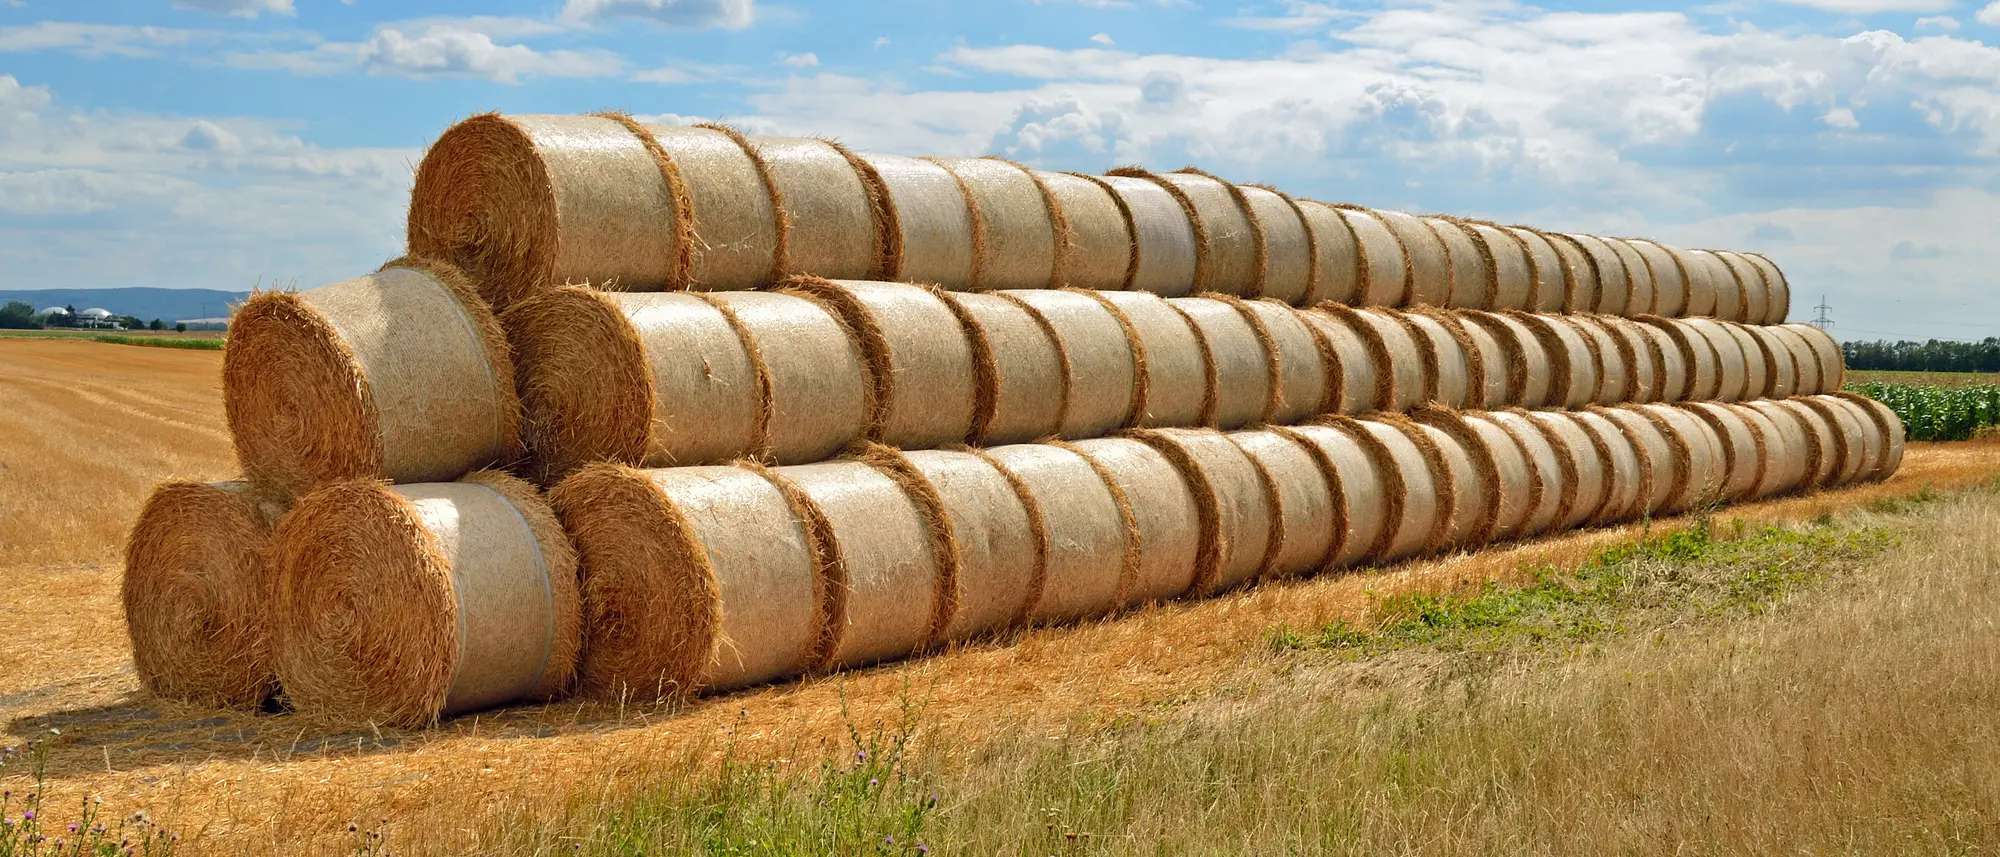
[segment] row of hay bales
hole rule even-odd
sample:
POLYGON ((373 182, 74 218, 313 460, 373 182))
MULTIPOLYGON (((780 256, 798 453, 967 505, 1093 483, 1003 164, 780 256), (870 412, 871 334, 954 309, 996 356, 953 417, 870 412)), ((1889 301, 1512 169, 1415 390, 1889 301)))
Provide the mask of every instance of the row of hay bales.
POLYGON ((301 293, 262 295, 238 315, 224 374, 232 433, 251 477, 288 498, 326 481, 377 476, 401 483, 448 479, 481 467, 511 464, 547 487, 590 461, 660 466, 720 463, 746 457, 781 464, 818 462, 862 440, 910 449, 1092 438, 1129 428, 1202 427, 1228 429, 1437 404, 1457 408, 1551 407, 1790 397, 1839 390, 1843 371, 1837 343, 1809 325, 1747 325, 1710 319, 1351 307, 1329 303, 1310 308, 1220 295, 1167 298, 1139 291, 1019 290, 973 293, 896 283, 793 277, 775 291, 619 293, 569 286, 520 302, 496 318, 464 279, 441 265, 405 259, 373 275, 301 293), (409 319, 430 319, 425 336, 407 336, 409 319))
POLYGON ((157 694, 223 705, 254 706, 280 688, 300 711, 343 720, 410 725, 507 702, 582 693, 601 698, 674 696, 874 663, 1020 627, 1075 621, 1169 599, 1204 597, 1248 584, 1700 507, 1886 478, 1902 459, 1902 424, 1880 404, 1845 393, 1736 403, 1703 402, 1550 410, 1461 411, 1442 408, 1225 432, 1204 428, 1140 429, 1088 440, 914 451, 865 444, 832 461, 777 467, 752 462, 643 470, 607 463, 584 468, 546 497, 508 475, 482 471, 457 482, 395 485, 361 479, 317 488, 284 515, 243 483, 166 485, 150 502, 135 531, 127 584, 156 593, 131 614, 139 674, 157 694))
POLYGON ((1261 186, 1233 184, 1192 168, 1163 174, 1127 168, 1102 175, 1047 172, 992 158, 922 158, 857 153, 827 140, 744 135, 728 127, 643 124, 624 114, 485 116, 449 128, 418 167, 408 222, 410 252, 452 261, 471 273, 500 308, 568 282, 632 291, 747 290, 771 287, 791 275, 933 283, 955 291, 1065 288, 1144 291, 1172 297, 1210 291, 1308 305, 1329 300, 1356 306, 1417 306, 1627 315, 1705 316, 1752 323, 1782 323, 1790 307, 1789 287, 1781 271, 1761 254, 1679 249, 1654 241, 1552 232, 1480 221, 1320 203, 1261 186))

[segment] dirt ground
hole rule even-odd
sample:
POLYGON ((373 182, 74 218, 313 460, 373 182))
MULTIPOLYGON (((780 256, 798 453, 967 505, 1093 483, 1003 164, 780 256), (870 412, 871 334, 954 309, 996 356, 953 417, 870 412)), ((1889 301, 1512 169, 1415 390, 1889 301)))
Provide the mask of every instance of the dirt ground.
MULTIPOLYGON (((1211 600, 1162 606, 1088 625, 1035 631, 906 663, 705 699, 679 710, 639 704, 574 703, 509 709, 456 720, 430 732, 329 728, 293 717, 192 710, 144 698, 133 675, 116 592, 123 535, 151 484, 166 478, 226 479, 234 467, 219 405, 219 354, 77 342, 0 340, 0 553, 0 746, 61 730, 51 755, 50 792, 62 804, 96 795, 119 814, 142 809, 181 834, 189 853, 307 853, 344 850, 346 824, 387 818, 401 852, 475 851, 495 819, 533 814, 583 794, 614 793, 702 749, 729 743, 738 753, 783 760, 844 739, 849 723, 890 718, 907 698, 921 702, 926 721, 960 736, 1025 728, 1056 734, 1143 713, 1164 702, 1195 697, 1260 657, 1271 627, 1364 618, 1372 593, 1446 589, 1517 574, 1523 565, 1573 562, 1640 529, 1639 525, 1585 532, 1365 572, 1270 584, 1211 600)), ((2000 475, 2000 442, 1912 446, 1901 473, 1887 483, 1739 507, 1724 517, 1798 520, 1883 497, 1972 485, 2000 475)))

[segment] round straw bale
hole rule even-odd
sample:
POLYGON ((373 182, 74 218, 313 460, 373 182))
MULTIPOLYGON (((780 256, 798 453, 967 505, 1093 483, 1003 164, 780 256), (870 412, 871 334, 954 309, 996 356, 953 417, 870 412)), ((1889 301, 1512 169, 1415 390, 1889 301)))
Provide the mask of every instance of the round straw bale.
POLYGON ((1463 224, 1472 231, 1485 248, 1484 257, 1490 260, 1491 273, 1487 293, 1475 308, 1491 310, 1515 309, 1533 311, 1536 305, 1538 279, 1534 260, 1524 239, 1514 232, 1488 222, 1468 221, 1463 224))
POLYGON ((1805 466, 1803 459, 1803 427, 1785 414, 1777 414, 1777 421, 1770 415, 1742 404, 1719 404, 1723 407, 1734 410, 1757 438, 1760 455, 1758 478, 1750 497, 1755 498, 1769 497, 1795 487, 1803 477, 1805 466))
POLYGON ((1449 436, 1433 427, 1420 424, 1399 413, 1383 413, 1371 418, 1369 422, 1389 425, 1406 435, 1415 446, 1431 470, 1435 492, 1429 499, 1437 504, 1437 516, 1429 540, 1421 552, 1430 553, 1459 547, 1483 517, 1482 508, 1488 498, 1468 452, 1449 436))
POLYGON ((1678 271, 1686 284, 1686 303, 1683 309, 1676 317, 1706 317, 1716 315, 1719 287, 1714 278, 1714 270, 1683 249, 1669 245, 1659 244, 1674 260, 1678 271))
POLYGON ((783 273, 806 273, 836 279, 868 279, 874 277, 879 260, 875 206, 868 184, 841 149, 824 140, 760 136, 753 139, 774 185, 787 223, 783 273))
POLYGON ((1656 359, 1658 379, 1655 397, 1657 401, 1673 402, 1686 399, 1693 379, 1690 374, 1690 364, 1693 352, 1689 343, 1676 337, 1670 320, 1657 319, 1665 324, 1651 323, 1639 317, 1630 321, 1648 342, 1646 349, 1656 359))
POLYGON ((1603 439, 1567 411, 1533 411, 1524 413, 1525 418, 1540 430, 1544 439, 1560 453, 1561 481, 1567 487, 1555 529, 1572 529, 1596 520, 1613 498, 1611 476, 1613 464, 1603 439))
MULTIPOLYGON (((1424 390, 1418 404, 1434 403, 1453 408, 1472 406, 1478 404, 1471 400, 1475 383, 1473 361, 1480 356, 1457 337, 1442 322, 1423 307, 1416 310, 1397 313, 1397 318, 1408 331, 1417 348, 1423 367, 1424 390)), ((1483 382, 1483 369, 1478 376, 1483 382)))
POLYGON ((253 710, 278 691, 266 617, 271 591, 263 555, 280 505, 262 500, 246 482, 199 483, 170 481, 157 486, 146 500, 128 538, 121 592, 134 665, 142 686, 155 696, 201 706, 253 710))
POLYGON ((1257 296, 1294 304, 1310 303, 1318 290, 1315 281, 1318 266, 1315 233, 1306 220, 1301 205, 1285 195, 1269 187, 1254 185, 1240 185, 1236 188, 1263 237, 1266 264, 1262 287, 1257 296))
POLYGON ((1232 303, 1219 297, 1174 298, 1173 305, 1187 316, 1200 332, 1205 343, 1215 387, 1215 403, 1205 424, 1222 429, 1231 429, 1263 421, 1280 389, 1277 385, 1282 369, 1253 322, 1232 303))
POLYGON ((1791 347, 1774 328, 1763 325, 1745 325, 1742 330, 1756 341, 1762 357, 1767 362, 1769 383, 1763 395, 1772 398, 1786 398, 1795 394, 1816 392, 1799 390, 1800 374, 1796 359, 1791 347))
POLYGON ((1679 259, 1659 243, 1643 239, 1624 239, 1623 243, 1637 253, 1644 263, 1644 267, 1654 286, 1654 304, 1649 313, 1671 318, 1685 314, 1689 300, 1688 281, 1679 259))
POLYGON ((1272 298, 1240 302, 1237 307, 1260 328, 1260 335, 1272 353, 1280 385, 1262 421, 1275 424, 1289 424, 1332 411, 1337 403, 1341 378, 1336 367, 1329 364, 1329 357, 1337 358, 1297 310, 1272 298))
POLYGON ((1688 327, 1684 319, 1667 319, 1654 316, 1643 316, 1634 320, 1653 328, 1668 337, 1673 343, 1685 368, 1687 382, 1678 401, 1706 401, 1714 399, 1721 383, 1718 353, 1706 337, 1688 327))
POLYGON ((1568 416, 1585 426, 1607 466, 1607 498, 1593 521, 1597 523, 1608 523, 1633 519, 1644 513, 1642 508, 1650 497, 1652 490, 1649 480, 1653 472, 1648 457, 1648 450, 1616 423, 1604 416, 1601 408, 1568 412, 1568 416))
POLYGON ((1240 189, 1218 178, 1190 167, 1175 172, 1151 175, 1163 187, 1172 188, 1195 227, 1199 251, 1195 286, 1198 291, 1211 291, 1250 297, 1261 296, 1267 275, 1268 255, 1266 239, 1258 221, 1253 217, 1240 189))
POLYGON ((328 481, 378 477, 407 482, 454 478, 487 464, 510 462, 521 454, 520 415, 509 349, 499 322, 458 270, 441 263, 405 257, 391 262, 377 273, 297 293, 256 293, 235 315, 223 363, 224 406, 237 454, 252 481, 271 486, 281 500, 328 481), (423 335, 412 335, 406 327, 410 319, 424 319, 423 335))
POLYGON ((1412 291, 1411 274, 1412 262, 1409 252, 1398 236, 1378 213, 1371 210, 1349 205, 1335 205, 1336 209, 1355 236, 1362 260, 1362 275, 1354 299, 1346 302, 1358 306, 1400 306, 1409 301, 1412 291))
MULTIPOLYGON (((1546 531, 1557 523, 1568 495, 1563 476, 1565 461, 1557 446, 1519 408, 1505 411, 1477 412, 1466 414, 1467 421, 1484 435, 1490 435, 1489 427, 1503 431, 1518 450, 1527 474, 1528 493, 1518 516, 1518 523, 1509 524, 1510 517, 1503 511, 1500 538, 1526 538, 1546 531)), ((1508 465, 1504 464, 1504 445, 1493 443, 1497 464, 1503 474, 1508 473, 1508 465)))
POLYGON ((1788 401, 1780 402, 1759 400, 1743 403, 1739 407, 1764 418, 1775 431, 1768 435, 1770 463, 1759 496, 1766 497, 1810 489, 1816 483, 1819 470, 1825 458, 1825 445, 1831 442, 1830 433, 1810 413, 1788 401))
POLYGON ((1663 373, 1667 350, 1673 346, 1662 337, 1656 338, 1647 331, 1653 330, 1624 317, 1614 316, 1601 316, 1596 319, 1614 338, 1619 359, 1627 361, 1631 378, 1631 402, 1652 402, 1662 399, 1666 379, 1663 373))
POLYGON ((274 528, 269 556, 276 589, 273 621, 276 671, 287 698, 302 714, 382 725, 423 726, 445 716, 530 698, 547 699, 565 692, 574 676, 582 637, 576 555, 556 517, 527 483, 484 470, 458 482, 388 486, 368 479, 331 484, 302 499, 274 528))
POLYGON ((1839 391, 1827 395, 1854 408, 1866 418, 1864 425, 1870 428, 1871 443, 1879 447, 1857 478, 1861 481, 1879 481, 1892 475, 1901 463, 1905 441, 1905 427, 1895 413, 1881 403, 1855 393, 1839 391))
POLYGON ((1333 369, 1338 375, 1335 383, 1336 399, 1325 413, 1356 414, 1377 409, 1377 356, 1370 346, 1377 343, 1372 338, 1372 328, 1350 316, 1317 310, 1300 312, 1300 318, 1313 328, 1332 356, 1333 369))
POLYGON ((1676 404, 1675 408, 1693 415, 1710 427, 1725 465, 1719 499, 1737 501, 1755 497, 1769 465, 1767 449, 1770 442, 1763 428, 1764 422, 1752 423, 1746 416, 1747 412, 1733 406, 1712 402, 1688 402, 1676 404))
POLYGON ((1785 324, 1780 329, 1791 331, 1808 345, 1816 357, 1818 386, 1819 391, 1831 391, 1840 389, 1845 383, 1845 367, 1843 354, 1840 345, 1828 333, 1811 324, 1785 324))
POLYGON ((949 528, 958 557, 956 608, 945 631, 945 639, 960 640, 1008 627, 1025 617, 1040 588, 1040 575, 1047 551, 1046 532, 1038 529, 1038 523, 1006 474, 984 457, 968 451, 929 450, 906 453, 907 464, 931 486, 948 516, 949 528))
POLYGON ((1719 250, 1713 252, 1728 268, 1741 289, 1743 314, 1738 321, 1761 324, 1768 317, 1771 289, 1765 282, 1761 270, 1743 256, 1731 251, 1719 250))
POLYGON ((1598 240, 1611 249, 1619 258, 1630 286, 1630 299, 1621 315, 1653 314, 1658 312, 1658 294, 1648 261, 1636 249, 1623 239, 1599 236, 1598 240))
POLYGON ((1139 363, 1140 352, 1128 339, 1124 324, 1111 305, 1098 301, 1087 293, 1052 290, 1024 290, 1002 292, 1047 320, 1066 357, 1068 401, 1061 434, 1068 438, 1097 437, 1125 426, 1145 405, 1137 399, 1144 379, 1139 363))
POLYGON ((1521 242, 1533 271, 1533 282, 1524 311, 1547 313, 1561 312, 1567 304, 1572 285, 1566 257, 1545 234, 1527 227, 1511 226, 1502 228, 1521 242))
POLYGON ((1819 355, 1808 341, 1788 325, 1763 325, 1756 328, 1774 342, 1774 353, 1780 349, 1788 354, 1787 358, 1793 372, 1792 389, 1794 394, 1812 394, 1822 392, 1832 392, 1823 388, 1820 376, 1820 362, 1819 355))
POLYGON ((1448 304, 1453 290, 1453 270, 1449 247, 1443 243, 1436 229, 1423 219, 1405 212, 1390 210, 1373 210, 1373 214, 1384 222, 1395 235, 1406 251, 1408 289, 1399 305, 1406 306, 1425 305, 1444 306, 1448 304))
POLYGON ((1743 285, 1726 262, 1709 250, 1688 250, 1687 254, 1693 266, 1698 266, 1706 272, 1707 280, 1715 286, 1716 301, 1711 315, 1716 318, 1731 321, 1743 321, 1747 316, 1747 296, 1743 285))
POLYGON ((1564 312, 1594 312, 1600 304, 1600 296, 1603 291, 1595 257, 1573 237, 1565 234, 1543 232, 1542 237, 1548 241, 1562 259, 1566 279, 1564 300, 1560 310, 1564 312))
POLYGON ((1334 426, 1317 424, 1278 429, 1309 447, 1330 475, 1327 481, 1337 506, 1327 525, 1333 532, 1333 542, 1326 563, 1328 569, 1348 566, 1368 558, 1391 522, 1400 520, 1405 498, 1400 490, 1391 493, 1386 479, 1400 479, 1400 474, 1379 472, 1376 461, 1349 431, 1334 426))
POLYGON ((1744 398, 1770 397, 1770 391, 1776 383, 1772 359, 1762 340, 1753 333, 1749 326, 1731 322, 1718 322, 1736 341, 1744 356, 1746 382, 1744 398))
POLYGON ((505 317, 517 353, 516 378, 526 409, 523 433, 532 457, 531 472, 548 485, 590 461, 607 460, 650 466, 714 463, 750 455, 787 463, 822 460, 865 433, 870 378, 861 353, 842 322, 817 301, 797 295, 759 292, 608 294, 581 287, 565 287, 515 305, 505 317))
POLYGON ((1149 292, 1097 292, 1094 296, 1117 308, 1130 325, 1130 332, 1136 336, 1135 351, 1144 355, 1143 376, 1144 407, 1136 425, 1149 427, 1200 425, 1205 418, 1207 403, 1211 400, 1210 375, 1204 341, 1194 322, 1167 300, 1149 292))
POLYGON ((1240 431, 1227 436, 1257 463, 1267 477, 1275 496, 1278 525, 1272 528, 1276 541, 1267 551, 1273 556, 1265 573, 1290 576, 1314 571, 1323 566, 1336 538, 1335 528, 1329 525, 1337 513, 1336 499, 1326 470, 1316 450, 1283 430, 1240 431))
POLYGON ((820 655, 815 650, 841 588, 822 576, 809 530, 783 492, 754 469, 731 466, 704 466, 643 470, 599 464, 576 473, 549 495, 575 545, 580 561, 585 633, 581 690, 597 698, 670 698, 706 688, 728 689, 769 681, 805 671, 820 655))
MULTIPOLYGON (((1451 505, 1444 501, 1449 473, 1433 471, 1430 457, 1403 430, 1383 421, 1333 417, 1327 423, 1345 433, 1368 459, 1381 486, 1383 525, 1363 555, 1371 562, 1387 562, 1428 551, 1441 530, 1448 528, 1451 505)), ((1373 508, 1364 495, 1349 500, 1355 509, 1373 508)), ((1354 535, 1359 540, 1363 528, 1357 527, 1354 535)))
POLYGON ((1599 368, 1599 384, 1592 401, 1601 405, 1635 401, 1639 379, 1635 372, 1635 358, 1630 343, 1622 339, 1606 321, 1609 316, 1593 314, 1574 314, 1560 317, 1573 325, 1585 336, 1587 346, 1599 368))
POLYGON ((1059 242, 1048 201, 1039 182, 1028 170, 1006 161, 990 158, 935 158, 929 160, 954 174, 980 221, 979 257, 973 265, 978 274, 970 289, 1048 289, 1055 280, 1059 242))
POLYGON ((984 226, 953 172, 929 161, 893 155, 864 154, 859 157, 880 178, 896 217, 901 236, 890 245, 899 248, 898 257, 883 266, 886 279, 931 283, 953 290, 974 290, 980 257, 975 244, 984 226))
POLYGON ((1090 459, 1067 447, 1047 444, 1025 444, 988 449, 987 458, 1010 474, 1028 506, 1038 511, 1049 542, 1042 589, 1028 618, 1037 622, 1059 622, 1107 613, 1118 606, 1121 587, 1128 575, 1128 541, 1136 536, 1127 530, 1127 514, 1138 520, 1123 493, 1113 491, 1090 459))
POLYGON ((1642 473, 1638 481, 1639 499, 1625 511, 1625 518, 1645 517, 1661 513, 1678 499, 1684 488, 1681 481, 1688 466, 1688 452, 1678 447, 1679 437, 1645 416, 1636 405, 1623 405, 1613 408, 1595 408, 1590 412, 1608 420, 1617 426, 1637 453, 1642 473))
POLYGON ((1485 244, 1470 227, 1453 218, 1441 216, 1428 216, 1423 219, 1435 232, 1446 248, 1452 268, 1452 287, 1444 306, 1477 309, 1492 307, 1488 296, 1495 290, 1492 257, 1485 244))
POLYGON ((1577 326, 1560 316, 1509 312, 1508 316, 1525 326, 1539 343, 1549 360, 1550 380, 1544 404, 1553 407, 1580 407, 1593 401, 1600 385, 1599 367, 1584 333, 1577 326))
POLYGON ((840 668, 862 666, 907 655, 939 640, 951 621, 957 599, 955 568, 940 565, 940 528, 934 508, 890 468, 857 461, 836 461, 765 470, 765 476, 786 493, 798 517, 807 521, 814 532, 821 577, 840 582, 840 609, 826 612, 833 626, 820 632, 818 649, 825 654, 815 668, 840 668))
POLYGON ((1749 363, 1741 341, 1731 334, 1726 324, 1709 318, 1696 318, 1682 320, 1682 326, 1707 342, 1716 353, 1718 384, 1710 398, 1720 401, 1741 401, 1750 391, 1749 363))
POLYGON ((1469 322, 1467 316, 1472 311, 1440 312, 1435 315, 1458 337, 1471 357, 1470 364, 1475 371, 1469 401, 1473 406, 1483 408, 1507 406, 1512 403, 1509 397, 1514 381, 1513 374, 1518 371, 1506 365, 1509 353, 1498 337, 1486 328, 1469 322))
POLYGON ((873 383, 869 429, 870 438, 895 447, 926 448, 964 441, 973 427, 977 402, 975 356, 970 337, 949 304, 934 291, 917 285, 794 277, 787 286, 827 303, 856 335, 873 383))
POLYGON ((1630 408, 1654 422, 1669 439, 1679 470, 1674 478, 1679 490, 1658 513, 1671 514, 1688 511, 1722 499, 1729 464, 1722 435, 1709 423, 1685 409, 1663 405, 1638 405, 1630 408))
POLYGON ((1429 384, 1420 348, 1414 335, 1400 320, 1401 311, 1385 308, 1350 309, 1332 304, 1322 304, 1319 310, 1347 320, 1351 329, 1362 335, 1375 359, 1374 370, 1376 385, 1374 396, 1375 409, 1400 412, 1409 410, 1424 402, 1429 384))
POLYGON ((1596 305, 1592 306, 1576 306, 1572 311, 1595 312, 1612 315, 1624 314, 1633 303, 1634 294, 1633 283, 1622 259, 1607 242, 1593 235, 1581 234, 1567 234, 1563 236, 1574 242, 1588 257, 1598 285, 1596 305))
POLYGON ((684 257, 690 263, 677 286, 707 290, 735 290, 755 288, 772 283, 786 267, 787 219, 776 193, 777 189, 759 147, 737 132, 724 126, 640 125, 682 178, 692 217, 692 242, 684 257))
POLYGON ((1463 514, 1455 514, 1451 544, 1462 548, 1485 544, 1499 538, 1504 526, 1509 532, 1518 527, 1529 506, 1530 472, 1522 450, 1499 426, 1487 423, 1475 424, 1464 415, 1451 409, 1427 408, 1411 414, 1411 419, 1428 429, 1454 469, 1454 481, 1463 514))
POLYGON ((1062 229, 1057 234, 1057 258, 1062 276, 1056 286, 1106 290, 1129 289, 1135 262, 1132 229, 1121 203, 1109 188, 1094 178, 1066 173, 1031 171, 1062 215, 1062 229))
POLYGON ((1191 592, 1206 596, 1261 577, 1269 572, 1284 541, 1285 524, 1274 480, 1261 462, 1220 432, 1198 429, 1147 429, 1134 431, 1131 436, 1151 446, 1175 464, 1193 493, 1200 516, 1201 547, 1191 592))
POLYGON ((693 213, 685 185, 671 190, 667 176, 675 169, 644 131, 622 116, 476 115, 448 129, 429 149, 417 169, 408 216, 407 239, 411 254, 447 260, 464 269, 488 301, 502 308, 545 287, 567 281, 614 282, 627 289, 656 290, 681 285, 688 262, 682 255, 693 233, 693 213))
POLYGON ((1060 434, 1071 393, 1066 351, 1046 320, 1027 305, 1007 295, 941 291, 941 297, 955 309, 973 344, 979 396, 975 422, 968 440, 974 443, 992 445, 1028 442, 1060 434))
POLYGON ((1130 591, 1121 600, 1127 606, 1179 598, 1193 586, 1202 532, 1197 498, 1177 467, 1162 453, 1139 440, 1119 437, 1084 440, 1069 445, 1070 449, 1090 459, 1121 488, 1131 507, 1139 560, 1130 591))
POLYGON ((1820 420, 1826 430, 1825 439, 1830 443, 1824 449, 1817 485, 1822 488, 1852 483, 1869 463, 1868 432, 1872 427, 1866 425, 1866 417, 1848 409, 1845 402, 1827 397, 1809 396, 1786 400, 1804 408, 1820 420))
POLYGON ((1805 398, 1766 401, 1778 408, 1788 412, 1805 428, 1808 437, 1806 445, 1807 455, 1806 481, 1802 485, 1804 490, 1815 490, 1830 484, 1844 464, 1845 444, 1838 422, 1819 410, 1810 406, 1805 398))
POLYGON ((1313 285, 1312 292, 1294 303, 1301 306, 1307 306, 1327 300, 1350 304, 1360 302, 1369 269, 1369 259, 1358 235, 1341 212, 1326 204, 1306 199, 1295 199, 1299 214, 1311 234, 1315 268, 1311 281, 1313 285))
POLYGON ((1193 222, 1176 197, 1161 185, 1145 178, 1113 174, 1098 179, 1116 195, 1128 217, 1135 244, 1135 265, 1126 287, 1166 296, 1181 296, 1194 292, 1201 244, 1193 222))
POLYGON ((1495 361, 1488 361, 1489 389, 1487 407, 1496 408, 1509 406, 1540 407, 1547 403, 1553 372, 1549 353, 1527 323, 1506 314, 1477 311, 1467 311, 1460 314, 1463 319, 1486 333, 1501 354, 1496 366, 1506 378, 1505 391, 1496 397, 1492 393, 1490 377, 1496 367, 1495 361))
POLYGON ((1530 534, 1536 514, 1545 506, 1552 512, 1555 505, 1545 497, 1548 487, 1526 444, 1512 429, 1492 420, 1486 412, 1472 412, 1461 415, 1465 425, 1476 437, 1478 446, 1493 463, 1493 483, 1498 490, 1492 527, 1479 541, 1486 542, 1517 539, 1530 534))
POLYGON ((1756 267, 1762 275, 1768 289, 1768 294, 1765 317, 1761 319, 1753 319, 1752 322, 1770 325, 1783 324, 1788 317, 1791 297, 1788 282, 1780 269, 1765 256, 1755 253, 1742 253, 1742 257, 1756 267))

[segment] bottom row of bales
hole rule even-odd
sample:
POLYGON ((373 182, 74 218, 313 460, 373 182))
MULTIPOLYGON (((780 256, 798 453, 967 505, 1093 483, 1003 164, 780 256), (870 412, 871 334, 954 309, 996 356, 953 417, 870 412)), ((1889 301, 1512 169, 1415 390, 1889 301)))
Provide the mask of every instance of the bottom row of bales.
POLYGON ((132 536, 125 594, 139 674, 154 693, 216 705, 256 706, 278 693, 301 712, 348 721, 410 726, 517 700, 556 698, 574 691, 605 698, 683 696, 880 662, 1017 627, 1075 621, 1167 599, 1203 597, 1251 583, 1735 501, 1886 478, 1902 460, 1902 424, 1885 408, 1862 397, 1840 394, 1733 404, 1634 405, 1573 411, 1424 412, 1235 431, 1157 429, 1092 440, 909 452, 871 445, 835 461, 777 468, 752 463, 650 470, 604 465, 584 469, 543 498, 521 481, 490 471, 446 484, 343 483, 319 489, 282 514, 242 484, 166 485, 148 504, 132 536))

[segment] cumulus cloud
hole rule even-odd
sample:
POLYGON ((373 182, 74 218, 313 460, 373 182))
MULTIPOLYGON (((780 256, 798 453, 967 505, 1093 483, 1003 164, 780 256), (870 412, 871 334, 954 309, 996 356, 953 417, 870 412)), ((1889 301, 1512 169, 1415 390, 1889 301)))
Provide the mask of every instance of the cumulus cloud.
POLYGON ((1832 13, 1854 15, 1901 12, 1908 13, 1937 12, 1946 10, 1955 5, 1955 0, 1779 0, 1787 4, 1808 7, 1832 13))
POLYGON ((819 60, 815 53, 808 53, 784 55, 782 59, 782 64, 796 68, 809 68, 819 65, 819 60))
POLYGON ((1983 25, 2000 27, 2000 0, 1995 1, 1982 8, 1976 15, 1976 20, 1983 25))
POLYGON ((293 0, 175 0, 172 4, 174 8, 240 17, 253 18, 264 12, 286 15, 296 15, 293 0))
MULTIPOLYGON (((514 85, 528 78, 603 78, 626 74, 628 64, 620 55, 604 50, 539 50, 526 44, 498 42, 493 34, 478 28, 486 18, 405 23, 380 27, 364 42, 327 42, 300 51, 270 51, 226 56, 226 63, 239 68, 276 69, 303 75, 321 75, 353 70, 417 78, 452 77, 481 79, 514 85)), ((536 21, 514 23, 509 19, 489 19, 496 29, 509 33, 536 33, 536 21)))
POLYGON ((1854 114, 1851 108, 1841 107, 1827 111, 1820 120, 1829 127, 1842 130, 1852 130, 1860 127, 1860 123, 1854 114))
POLYGON ((1960 30, 1961 26, 1958 20, 1950 16, 1940 15, 1941 16, 1921 17, 1914 22, 1914 28, 1918 30, 1934 29, 1948 32, 1960 30))
POLYGON ((199 31, 174 28, 44 21, 29 25, 0 27, 0 53, 20 53, 59 50, 89 57, 113 56, 138 57, 153 55, 159 47, 184 45, 207 35, 199 31))
POLYGON ((1090 41, 1107 46, 1111 46, 1115 44, 1114 40, 1110 35, 1101 32, 1093 35, 1089 38, 1090 41))
POLYGON ((636 18, 650 20, 668 27, 691 29, 739 29, 747 27, 754 22, 754 0, 567 0, 561 14, 565 19, 583 22, 593 22, 613 18, 636 18))

